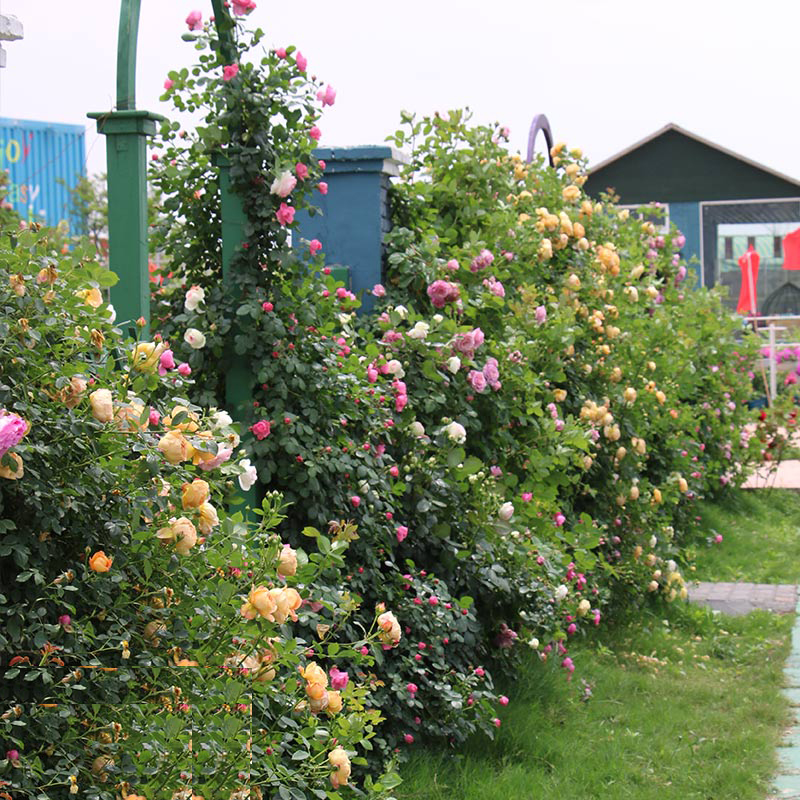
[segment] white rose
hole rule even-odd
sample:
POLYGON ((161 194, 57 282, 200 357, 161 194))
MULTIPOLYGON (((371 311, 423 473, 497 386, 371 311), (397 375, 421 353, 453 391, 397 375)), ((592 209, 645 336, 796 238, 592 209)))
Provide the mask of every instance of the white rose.
POLYGON ((295 187, 298 181, 290 171, 284 171, 275 179, 271 185, 270 190, 271 193, 283 198, 287 197, 295 187))
POLYGON ((566 585, 562 584, 556 588, 555 592, 555 596, 556 600, 562 600, 566 597, 568 593, 568 589, 566 585))
POLYGON ((429 324, 423 321, 418 321, 415 325, 407 334, 410 338, 422 340, 426 338, 429 332, 430 328, 429 324))
POLYGON ((675 561, 670 559, 667 563, 667 565, 669 572, 676 572, 677 570, 677 565, 675 561))
POLYGON ((528 642, 528 646, 532 649, 538 649, 539 645, 539 641, 537 637, 532 637, 528 642))
POLYGON ((408 309, 402 305, 398 305, 394 310, 397 315, 403 320, 407 319, 408 313, 408 309))
POLYGON ((203 333, 193 327, 186 330, 184 336, 184 340, 192 349, 202 349, 206 343, 206 339, 203 333))
POLYGON ((388 362, 387 366, 388 372, 396 377, 396 378, 401 379, 403 378, 405 374, 401 362, 395 359, 393 359, 388 362))
POLYGON ((224 428, 233 424, 233 419, 226 410, 222 410, 214 413, 212 416, 214 423, 214 427, 219 428, 224 428))
POLYGON ((465 442, 466 438, 466 431, 464 427, 457 422, 453 421, 447 426, 444 429, 451 441, 459 444, 465 442))
POLYGON ((244 459, 240 462, 240 466, 244 469, 244 472, 238 476, 238 482, 243 491, 249 490, 257 480, 257 472, 256 467, 252 465, 249 459, 244 459))
POLYGON ((650 548, 655 548, 657 544, 657 537, 653 534, 650 538, 649 542, 650 548))
POLYGON ((116 321, 116 310, 112 304, 108 304, 107 310, 109 317, 109 322, 112 324, 116 321))
POLYGON ((425 430, 423 425, 417 421, 413 421, 409 426, 409 430, 411 434, 417 437, 421 437, 425 435, 425 430))
POLYGON ((196 286, 192 286, 186 293, 184 306, 187 311, 195 311, 204 300, 205 296, 204 290, 200 287, 196 286))
POLYGON ((453 356, 448 359, 447 364, 447 369, 453 374, 457 374, 461 367, 461 361, 459 357, 453 356))
POLYGON ((435 314, 432 318, 433 322, 437 324, 440 324, 444 319, 443 315, 439 314, 435 314))
POLYGON ((507 502, 502 505, 498 511, 499 518, 505 521, 509 521, 512 517, 514 513, 514 507, 511 502, 507 502))

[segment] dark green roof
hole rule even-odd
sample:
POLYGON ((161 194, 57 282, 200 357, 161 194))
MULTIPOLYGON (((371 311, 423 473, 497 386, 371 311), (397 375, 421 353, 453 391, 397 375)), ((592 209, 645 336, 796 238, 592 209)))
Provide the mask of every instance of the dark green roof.
POLYGON ((800 182, 710 142, 671 123, 660 130, 591 168, 585 188, 593 196, 611 188, 619 195, 621 204, 636 204, 652 202, 682 202, 745 199, 761 199, 800 196, 800 182))

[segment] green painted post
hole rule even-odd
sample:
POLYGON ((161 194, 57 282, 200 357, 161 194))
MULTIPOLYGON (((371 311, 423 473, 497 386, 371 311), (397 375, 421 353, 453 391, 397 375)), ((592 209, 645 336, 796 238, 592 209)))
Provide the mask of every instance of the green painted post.
POLYGON ((159 115, 135 109, 135 79, 138 26, 141 0, 121 0, 117 68, 117 111, 89 113, 89 117, 96 120, 98 131, 107 136, 107 163, 110 267, 119 277, 119 282, 110 292, 119 322, 133 335, 149 336, 150 298, 148 263, 148 232, 146 158, 146 137, 156 133, 156 122, 164 119, 159 115), (145 328, 138 334, 135 323, 140 317, 145 320, 145 328))
MULTIPOLYGON (((230 162, 223 154, 217 154, 213 160, 219 172, 221 226, 222 230, 222 251, 223 283, 228 297, 237 298, 241 292, 231 265, 245 238, 244 229, 247 219, 240 197, 231 189, 230 162)), ((241 420, 246 406, 252 402, 253 374, 251 368, 235 350, 235 340, 238 330, 235 319, 226 346, 225 362, 227 366, 225 382, 226 407, 235 419, 241 420)), ((223 0, 212 0, 220 46, 220 56, 223 64, 233 64, 237 59, 237 52, 232 32, 234 23, 227 8, 223 4, 223 0)), ((255 485, 249 490, 240 492, 232 510, 241 510, 242 505, 251 509, 259 506, 255 485)))

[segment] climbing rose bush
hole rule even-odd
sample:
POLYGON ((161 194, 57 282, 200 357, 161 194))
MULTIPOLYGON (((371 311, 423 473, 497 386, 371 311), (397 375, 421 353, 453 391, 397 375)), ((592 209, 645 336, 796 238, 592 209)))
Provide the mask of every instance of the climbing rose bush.
POLYGON ((0 797, 64 798, 75 795, 108 800, 119 797, 270 797, 280 790, 318 794, 351 783, 378 797, 397 779, 385 777, 383 787, 362 769, 382 716, 366 707, 376 654, 384 658, 384 607, 366 609, 343 584, 343 555, 356 527, 330 533, 306 527, 305 545, 292 547, 283 539, 286 504, 279 493, 266 494, 256 514, 224 511, 235 504, 249 467, 241 460, 240 431, 225 410, 196 406, 186 397, 191 382, 168 357, 171 343, 158 335, 134 343, 124 337, 102 295, 117 277, 92 261, 90 245, 65 254, 54 252, 45 233, 7 230, 0 238, 0 435, 3 441, 0 462, 0 712, 0 797), (344 667, 350 680, 329 687, 328 670, 344 667), (345 635, 356 612, 367 622, 352 635, 345 635), (315 681, 306 679, 315 664, 315 681))
MULTIPOLYGON (((263 35, 237 31, 239 70, 226 79, 213 55, 218 48, 213 30, 194 31, 201 62, 171 74, 167 95, 178 110, 202 110, 208 122, 193 133, 166 122, 152 176, 162 194, 160 240, 169 258, 152 300, 158 329, 193 370, 192 401, 221 406, 228 364, 248 374, 239 408, 248 460, 257 474, 260 492, 279 490, 288 502, 285 543, 324 558, 334 537, 347 541, 346 570, 325 586, 361 602, 340 630, 352 642, 378 620, 377 677, 369 676, 369 706, 386 718, 371 741, 376 762, 426 737, 457 743, 475 731, 494 734, 506 700, 495 692, 493 674, 513 675, 516 656, 525 641, 568 680, 577 666, 568 653, 571 639, 599 627, 616 607, 684 596, 684 551, 692 536, 693 502, 741 479, 752 448, 739 435, 749 391, 745 374, 753 350, 713 293, 689 289, 680 236, 583 193, 586 166, 579 153, 556 148, 557 170, 508 154, 493 128, 471 127, 459 112, 418 121, 409 114, 394 142, 412 148, 410 165, 393 194, 394 230, 387 240, 388 270, 374 289, 378 312, 359 318, 359 301, 325 260, 325 242, 301 240, 298 212, 313 213, 312 192, 326 193, 325 167, 313 154, 322 107, 335 98, 307 75, 307 60, 289 46, 246 59, 263 35), (230 165, 230 179, 245 212, 244 239, 228 271, 223 270, 215 161, 223 151, 230 165)), ((303 667, 309 705, 332 700, 316 664, 303 667)), ((249 593, 242 607, 253 620, 274 614, 266 585, 249 593)), ((346 761, 335 754, 336 783, 351 780, 346 761)), ((335 668, 353 675, 357 669, 344 660, 335 668)))

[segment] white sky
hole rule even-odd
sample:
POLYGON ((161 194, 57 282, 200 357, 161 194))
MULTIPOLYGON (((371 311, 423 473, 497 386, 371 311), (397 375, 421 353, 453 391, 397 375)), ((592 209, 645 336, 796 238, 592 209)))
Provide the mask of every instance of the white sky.
MULTIPOLYGON (((397 126, 401 108, 424 113, 470 105, 477 120, 510 125, 512 148, 525 152, 530 121, 537 111, 548 114, 555 138, 582 148, 594 164, 670 122, 795 178, 800 178, 800 100, 798 96, 800 0, 561 0, 403 0, 394 4, 372 0, 259 0, 250 20, 267 31, 266 42, 273 46, 296 44, 308 58, 309 71, 335 87, 338 100, 322 119, 323 145, 380 144, 397 126)), ((105 144, 85 112, 111 110, 114 100, 119 0, 0 0, 0 12, 18 16, 25 28, 25 40, 7 43, 8 67, 0 75, 0 116, 87 125, 88 166, 91 173, 105 170, 105 144)), ((137 107, 169 115, 169 109, 158 101, 167 70, 191 64, 195 49, 180 39, 187 13, 196 8, 209 16, 211 0, 142 0, 138 64, 137 107)))

